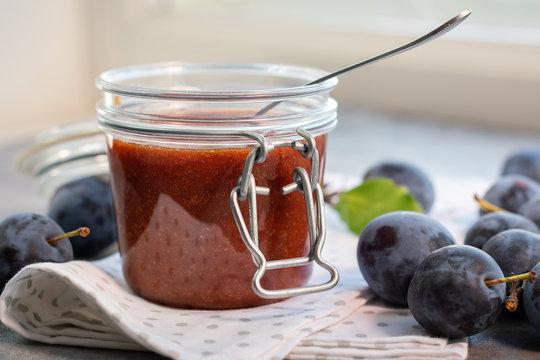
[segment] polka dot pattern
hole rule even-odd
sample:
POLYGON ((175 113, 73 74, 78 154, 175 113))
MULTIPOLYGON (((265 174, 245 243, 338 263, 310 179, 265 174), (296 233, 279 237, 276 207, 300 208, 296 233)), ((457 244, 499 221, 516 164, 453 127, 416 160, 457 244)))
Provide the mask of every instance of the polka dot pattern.
POLYGON ((411 358, 439 358, 465 359, 467 352, 467 341, 463 340, 456 343, 450 342, 446 339, 432 337, 423 330, 414 319, 408 309, 397 309, 391 308, 379 299, 373 299, 364 306, 358 307, 341 321, 320 331, 312 334, 295 347, 289 355, 292 358, 336 358, 340 357, 355 358, 387 358, 398 359, 403 356, 411 358))
MULTIPOLYGON (((290 347, 280 347, 291 335, 306 337, 332 323, 338 322, 343 315, 334 313, 358 295, 358 290, 342 292, 339 296, 329 293, 324 299, 317 295, 294 298, 277 304, 256 308, 227 311, 192 311, 166 308, 147 302, 133 294, 119 278, 121 271, 117 269, 119 260, 117 256, 97 265, 85 262, 74 262, 66 264, 38 264, 28 269, 18 288, 24 290, 25 296, 6 295, 1 301, 2 306, 10 310, 14 323, 20 323, 23 329, 33 328, 37 331, 38 325, 61 318, 64 323, 53 327, 41 326, 40 331, 54 337, 57 330, 66 334, 73 330, 82 331, 93 341, 93 346, 107 346, 111 342, 115 342, 115 347, 137 349, 143 346, 169 357, 176 357, 184 350, 194 351, 201 350, 186 357, 223 358, 221 354, 229 352, 239 359, 251 359, 272 349, 275 356, 282 359, 290 351, 290 347), (124 333, 116 332, 118 327, 109 324, 124 324, 124 333)), ((67 344, 77 345, 77 337, 73 337, 67 344)))
MULTIPOLYGON (((316 349, 313 358, 331 358, 320 349, 329 348, 328 341, 333 341, 334 347, 351 349, 359 342, 367 342, 375 336, 388 336, 394 328, 393 318, 408 322, 407 330, 418 338, 422 330, 415 329, 412 317, 402 310, 390 309, 381 310, 365 303, 374 296, 359 276, 355 256, 344 264, 342 260, 355 253, 356 239, 349 234, 332 234, 329 228, 328 238, 332 238, 335 259, 328 256, 329 262, 340 263, 341 282, 336 289, 325 293, 292 298, 276 304, 255 308, 224 311, 204 311, 173 309, 150 303, 137 296, 128 288, 122 275, 121 263, 118 254, 97 262, 76 261, 64 264, 37 264, 26 267, 9 283, 0 300, 0 314, 2 322, 31 340, 46 336, 53 337, 65 344, 140 350, 145 348, 171 358, 240 359, 260 358, 263 354, 268 359, 283 359, 293 350, 316 349), (376 326, 384 322, 388 326, 376 326)), ((313 277, 319 283, 327 280, 327 271, 315 269, 313 277)), ((386 346, 379 341, 377 346, 386 346)))

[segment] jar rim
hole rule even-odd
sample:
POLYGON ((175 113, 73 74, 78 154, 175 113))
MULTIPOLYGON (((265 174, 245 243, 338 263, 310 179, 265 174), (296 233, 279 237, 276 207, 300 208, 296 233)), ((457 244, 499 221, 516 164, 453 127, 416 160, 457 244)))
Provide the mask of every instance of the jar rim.
POLYGON ((22 173, 36 179, 38 192, 49 197, 59 186, 72 180, 87 176, 105 176, 108 172, 108 165, 106 147, 106 137, 99 128, 95 117, 89 118, 53 127, 42 132, 37 135, 31 145, 21 150, 15 158, 15 166, 22 173))
POLYGON ((213 62, 191 63, 175 61, 171 62, 158 63, 117 68, 103 72, 96 81, 96 87, 105 92, 117 95, 156 99, 183 100, 229 100, 233 98, 237 100, 252 100, 263 101, 301 96, 312 95, 323 92, 329 92, 337 86, 338 80, 335 76, 320 83, 309 85, 304 85, 328 74, 327 72, 315 68, 299 66, 262 63, 223 62, 213 62), (169 76, 209 71, 222 72, 247 71, 259 75, 277 75, 305 80, 304 84, 298 86, 242 90, 228 89, 210 91, 191 87, 172 89, 145 87, 125 84, 127 80, 141 79, 159 76, 169 76))

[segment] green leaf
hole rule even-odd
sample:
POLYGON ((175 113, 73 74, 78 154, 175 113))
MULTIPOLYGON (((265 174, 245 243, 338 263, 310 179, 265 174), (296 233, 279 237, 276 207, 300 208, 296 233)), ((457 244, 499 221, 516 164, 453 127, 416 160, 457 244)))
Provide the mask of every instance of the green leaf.
POLYGON ((373 178, 365 181, 357 187, 341 194, 338 201, 334 206, 340 215, 341 219, 347 224, 350 230, 356 234, 360 234, 364 227, 374 218, 387 212, 403 210, 422 212, 422 208, 411 194, 405 186, 397 185, 391 179, 385 178, 373 178))

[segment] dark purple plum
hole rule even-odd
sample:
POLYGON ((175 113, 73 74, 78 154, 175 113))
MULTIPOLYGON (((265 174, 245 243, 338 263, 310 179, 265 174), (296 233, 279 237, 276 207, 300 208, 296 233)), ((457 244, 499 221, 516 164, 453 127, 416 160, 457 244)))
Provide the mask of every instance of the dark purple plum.
POLYGON ((407 305, 407 292, 410 281, 418 265, 428 254, 437 249, 455 243, 454 239, 447 229, 434 219, 424 214, 406 211, 396 211, 379 216, 368 223, 360 235, 357 250, 357 258, 360 269, 368 284, 375 293, 388 302, 403 305, 407 305))
POLYGON ((46 241, 64 234, 63 230, 58 224, 48 217, 42 215, 29 213, 21 213, 6 218, 0 225, 0 292, 4 287, 6 282, 18 272, 23 267, 30 264, 41 262, 65 262, 73 259, 73 252, 69 239, 60 240, 52 245, 46 241))
POLYGON ((414 165, 403 162, 382 162, 370 168, 364 176, 364 180, 378 177, 389 178, 393 180, 396 184, 405 186, 421 206, 425 213, 427 213, 431 210, 434 200, 434 187, 429 177, 421 169, 414 165))
POLYGON ((58 188, 50 200, 48 215, 58 223, 63 229, 74 229, 83 226, 90 228, 91 232, 87 238, 77 236, 70 239, 73 247, 74 257, 85 259, 97 257, 112 244, 116 241, 116 228, 111 188, 109 183, 98 177, 86 177, 65 184, 58 188))
POLYGON ((487 241, 493 236, 503 231, 511 229, 521 229, 536 233, 540 233, 540 231, 535 223, 523 216, 505 211, 498 211, 485 214, 478 218, 469 229, 465 235, 464 244, 473 246, 481 249, 487 241))
POLYGON ((540 149, 524 149, 516 152, 510 155, 505 161, 503 166, 502 175, 515 174, 524 175, 540 183, 540 149))
MULTIPOLYGON (((483 198, 487 201, 505 210, 512 212, 517 213, 521 206, 530 200, 540 195, 540 185, 535 181, 523 175, 513 175, 505 175, 500 178, 488 189, 483 198)), ((485 213, 482 209, 480 213, 485 213)))
MULTIPOLYGON (((499 233, 495 235, 486 242, 482 249, 492 257, 498 264, 503 272, 504 276, 508 276, 521 274, 529 272, 540 260, 540 234, 518 229, 511 229, 499 233)), ((520 315, 524 314, 521 306, 517 305, 522 302, 520 294, 516 292, 513 296, 509 310, 520 315)), ((511 283, 507 283, 507 291, 510 295, 511 283)), ((520 281, 517 286, 521 285, 520 281)))
MULTIPOLYGON (((540 332, 540 282, 537 277, 537 279, 531 283, 532 282, 527 281, 524 288, 523 295, 523 301, 526 314, 527 318, 529 322, 536 330, 540 332)), ((537 276, 540 275, 540 262, 534 266, 531 270, 536 272, 537 276)))
POLYGON ((518 229, 511 229, 499 233, 495 235, 486 242, 482 249, 492 257, 499 265, 505 276, 509 276, 513 273, 515 275, 529 272, 540 260, 540 234, 518 229))
POLYGON ((519 208, 518 213, 526 217, 532 221, 539 227, 540 227, 540 196, 538 196, 534 198, 525 203, 519 208))
POLYGON ((500 268, 493 258, 478 248, 466 245, 452 245, 435 251, 427 257, 419 266, 412 279, 408 292, 408 305, 413 316, 422 327, 433 335, 454 338, 459 338, 468 336, 481 332, 495 322, 502 308, 505 296, 506 284, 497 284, 490 287, 485 286, 484 280, 492 280, 502 278, 503 274, 500 268))

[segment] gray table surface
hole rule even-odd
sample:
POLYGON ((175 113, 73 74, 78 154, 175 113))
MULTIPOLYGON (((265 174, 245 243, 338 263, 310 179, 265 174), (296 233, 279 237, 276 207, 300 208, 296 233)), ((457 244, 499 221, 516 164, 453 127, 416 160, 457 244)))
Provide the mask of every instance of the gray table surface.
MULTIPOLYGON (((327 171, 359 176, 369 166, 377 161, 389 159, 407 160, 416 164, 433 176, 476 177, 494 179, 498 176, 504 157, 514 150, 525 147, 540 146, 540 134, 522 133, 498 130, 488 130, 449 123, 442 123, 403 116, 391 116, 353 109, 341 109, 340 114, 340 123, 330 137, 327 159, 327 171)), ((518 320, 506 316, 499 319, 497 323, 485 331, 469 338, 469 359, 540 359, 540 335, 524 319, 518 320)), ((101 358, 124 359, 157 359, 162 358, 154 353, 110 350, 48 345, 26 340, 0 323, 0 359, 90 359, 101 358)), ((0 148, 0 220, 11 214, 26 211, 45 213, 47 200, 38 195, 33 181, 16 171, 12 160, 18 152, 28 145, 29 141, 0 148)))

